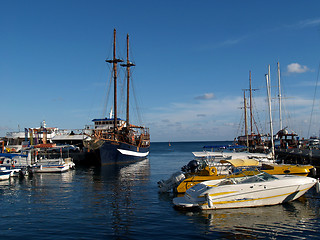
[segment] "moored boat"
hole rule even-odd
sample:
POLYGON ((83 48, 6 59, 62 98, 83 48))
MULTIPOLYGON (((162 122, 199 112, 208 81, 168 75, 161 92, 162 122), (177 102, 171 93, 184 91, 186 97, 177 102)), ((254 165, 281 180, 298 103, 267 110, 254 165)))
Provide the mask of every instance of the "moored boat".
MULTIPOLYGON (((279 164, 270 164, 262 163, 255 159, 221 159, 219 162, 215 161, 211 161, 207 159, 200 159, 196 160, 191 161, 179 171, 173 174, 170 178, 166 180, 162 180, 158 182, 158 187, 160 192, 168 192, 172 191, 179 194, 184 193, 190 188, 197 184, 205 181, 212 180, 222 179, 228 176, 228 174, 230 178, 235 176, 230 174, 235 174, 240 168, 244 169, 248 167, 255 167, 260 170, 270 174, 298 175, 303 176, 311 175, 314 176, 315 174, 315 168, 310 165, 301 165, 279 164)), ((239 177, 241 175, 235 175, 239 177)))
POLYGON ((6 171, 6 168, 5 167, 1 167, 0 170, 0 178, 1 182, 3 180, 7 180, 9 179, 11 175, 11 171, 6 171))
POLYGON ((4 167, 9 170, 13 170, 17 169, 20 171, 20 175, 24 175, 35 172, 62 172, 67 171, 70 169, 74 169, 75 165, 72 158, 70 157, 65 158, 61 157, 58 158, 38 157, 38 151, 35 149, 31 149, 20 154, 10 153, 0 153, 0 167, 4 167))
POLYGON ((64 158, 61 158, 57 159, 49 159, 41 160, 35 163, 32 167, 33 172, 38 173, 60 173, 65 172, 69 170, 74 168, 75 166, 71 158, 67 158, 63 159, 64 158))
POLYGON ((182 197, 177 197, 173 199, 173 202, 176 207, 186 208, 215 209, 254 207, 280 204, 294 200, 305 194, 310 188, 319 183, 316 179, 308 177, 289 175, 272 175, 254 168, 250 175, 243 171, 238 173, 242 177, 234 177, 216 180, 213 180, 202 182, 187 190, 185 195, 182 197))
POLYGON ((7 180, 11 177, 18 177, 23 176, 22 171, 22 170, 18 168, 6 167, 2 167, 4 166, 0 167, 0 180, 7 180))
MULTIPOLYGON (((117 163, 129 163, 145 159, 149 155, 150 140, 149 129, 143 126, 132 125, 129 121, 129 103, 130 71, 130 67, 135 66, 132 62, 129 61, 129 37, 127 34, 127 60, 125 64, 121 64, 121 66, 126 67, 127 75, 127 91, 126 114, 126 120, 118 119, 117 92, 117 64, 124 61, 123 60, 116 58, 116 30, 114 30, 113 57, 111 60, 106 60, 106 62, 111 63, 113 67, 114 97, 113 113, 111 109, 109 118, 97 119, 93 119, 94 127, 90 135, 90 139, 84 141, 84 145, 89 149, 98 152, 101 160, 101 165, 105 165, 117 163)), ((87 133, 88 129, 86 129, 87 133)))

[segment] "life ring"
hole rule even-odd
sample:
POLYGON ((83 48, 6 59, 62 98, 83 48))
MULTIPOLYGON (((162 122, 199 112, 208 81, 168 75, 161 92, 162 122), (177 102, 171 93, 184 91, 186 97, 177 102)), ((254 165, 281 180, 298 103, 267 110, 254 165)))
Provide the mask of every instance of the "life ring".
POLYGON ((216 176, 217 175, 217 171, 216 167, 210 167, 209 174, 210 175, 216 176))

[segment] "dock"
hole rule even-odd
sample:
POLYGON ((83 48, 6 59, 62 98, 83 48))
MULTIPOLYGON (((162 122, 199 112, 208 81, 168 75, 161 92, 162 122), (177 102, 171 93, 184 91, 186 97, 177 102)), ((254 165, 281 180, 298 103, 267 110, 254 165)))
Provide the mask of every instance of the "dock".
POLYGON ((314 166, 317 170, 317 175, 319 175, 320 173, 320 150, 318 149, 304 149, 294 148, 290 148, 288 149, 279 149, 275 150, 276 158, 280 160, 282 160, 283 163, 288 164, 297 164, 310 165, 314 166))

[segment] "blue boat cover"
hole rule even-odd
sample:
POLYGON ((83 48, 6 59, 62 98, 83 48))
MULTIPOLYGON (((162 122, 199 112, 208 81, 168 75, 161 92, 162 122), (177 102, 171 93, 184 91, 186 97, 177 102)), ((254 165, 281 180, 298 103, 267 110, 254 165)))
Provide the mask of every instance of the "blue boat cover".
POLYGON ((28 156, 24 154, 20 154, 6 153, 0 153, 0 158, 1 156, 4 157, 12 158, 18 156, 26 157, 28 156))
POLYGON ((216 145, 214 146, 205 146, 202 148, 218 148, 231 149, 235 149, 246 148, 246 146, 240 145, 216 145))

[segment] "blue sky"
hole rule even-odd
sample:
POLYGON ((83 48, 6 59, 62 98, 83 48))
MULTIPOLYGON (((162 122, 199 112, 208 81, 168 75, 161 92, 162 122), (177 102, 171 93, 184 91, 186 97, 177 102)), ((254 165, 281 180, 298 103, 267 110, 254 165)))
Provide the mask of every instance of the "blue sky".
MULTIPOLYGON (((276 133, 279 128, 277 99, 277 62, 280 62, 283 103, 283 124, 303 137, 310 135, 319 135, 319 110, 320 90, 315 87, 318 76, 320 45, 320 1, 213 1, 209 0, 197 1, 99 1, 67 0, 45 1, 12 1, 0 1, 0 46, 1 52, 0 67, 2 110, 0 121, 0 137, 9 131, 39 126, 44 119, 48 126, 64 129, 81 129, 95 118, 102 117, 106 103, 107 89, 110 73, 105 59, 112 56, 113 29, 117 28, 117 42, 119 57, 125 58, 125 35, 130 34, 130 54, 136 66, 132 73, 136 99, 140 110, 143 124, 150 128, 152 141, 180 141, 231 140, 241 133, 241 120, 243 116, 243 90, 249 87, 249 71, 252 71, 252 87, 259 90, 254 92, 255 117, 260 133, 268 132, 265 78, 267 66, 271 66, 274 129, 276 133)), ((132 112, 132 121, 138 117, 132 112)), ((108 100, 107 112, 111 108, 108 100)))

